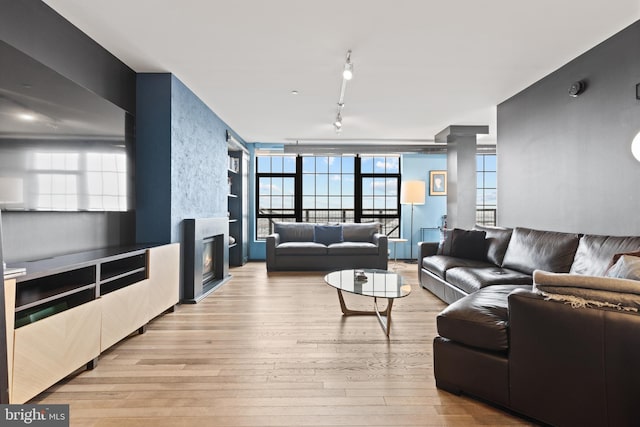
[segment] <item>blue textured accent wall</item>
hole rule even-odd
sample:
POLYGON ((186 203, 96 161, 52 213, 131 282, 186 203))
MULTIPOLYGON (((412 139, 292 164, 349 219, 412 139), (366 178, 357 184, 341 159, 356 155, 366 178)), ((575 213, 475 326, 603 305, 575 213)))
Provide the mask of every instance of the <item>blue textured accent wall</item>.
MULTIPOLYGON (((182 220, 186 218, 227 217, 227 149, 226 132, 231 129, 185 85, 176 76, 166 73, 138 74, 137 156, 137 213, 136 218, 138 242, 182 242, 182 220)), ((243 140, 234 134, 237 140, 243 140)))
POLYGON ((181 221, 186 218, 227 217, 227 167, 228 163, 226 133, 228 126, 176 77, 172 75, 171 84, 171 179, 172 185, 171 238, 173 242, 180 241, 181 231, 181 221))

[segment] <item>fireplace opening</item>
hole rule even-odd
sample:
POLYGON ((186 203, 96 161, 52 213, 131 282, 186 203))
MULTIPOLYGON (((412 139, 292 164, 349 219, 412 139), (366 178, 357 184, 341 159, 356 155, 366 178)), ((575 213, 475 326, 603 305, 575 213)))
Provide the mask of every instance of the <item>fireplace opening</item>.
POLYGON ((221 280, 223 277, 223 252, 224 248, 223 241, 223 235, 217 235, 204 238, 202 241, 202 283, 206 284, 213 281, 221 280))
POLYGON ((214 269, 214 249, 213 240, 214 239, 210 238, 203 241, 203 249, 202 270, 203 278, 202 280, 204 284, 209 281, 213 275, 214 269))
POLYGON ((183 286, 181 298, 182 303, 196 303, 205 297, 229 279, 228 248, 228 228, 229 220, 226 216, 213 218, 190 218, 183 220, 184 233, 183 240, 184 245, 183 250, 184 262, 183 275, 183 286))

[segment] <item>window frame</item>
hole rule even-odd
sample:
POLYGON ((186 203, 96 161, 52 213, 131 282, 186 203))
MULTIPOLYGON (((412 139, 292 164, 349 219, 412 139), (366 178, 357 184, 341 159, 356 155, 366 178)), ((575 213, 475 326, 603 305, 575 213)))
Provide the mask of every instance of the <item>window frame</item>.
MULTIPOLYGON (((255 231, 254 240, 259 241, 265 240, 266 236, 259 236, 259 229, 258 224, 260 219, 269 219, 269 233, 272 233, 272 225, 276 219, 300 222, 304 222, 303 194, 303 158, 310 158, 335 157, 326 155, 310 156, 295 155, 295 172, 258 172, 258 166, 259 158, 276 156, 289 157, 281 154, 269 155, 256 155, 254 159, 256 167, 255 180, 255 231), (260 191, 260 178, 294 178, 294 205, 293 214, 275 214, 260 212, 260 198, 265 196, 260 191)), ((399 195, 400 191, 402 178, 399 166, 397 173, 362 173, 362 157, 357 153, 354 157, 354 172, 353 223, 368 222, 381 222, 384 226, 387 219, 397 219, 398 223, 387 235, 399 234, 402 213, 399 195), (367 178, 373 178, 396 179, 397 183, 396 194, 396 214, 363 215, 363 180, 367 178)), ((378 155, 370 157, 397 157, 399 163, 402 156, 378 155)), ((321 211, 330 211, 331 207, 326 209, 317 209, 321 211)))
MULTIPOLYGON (((364 219, 373 219, 373 221, 364 221, 367 222, 376 222, 376 219, 398 219, 398 225, 388 232, 384 233, 391 237, 400 237, 400 225, 402 214, 400 200, 400 192, 402 179, 399 166, 397 173, 381 173, 371 172, 363 173, 361 165, 362 157, 358 155, 356 163, 356 199, 355 197, 356 206, 355 221, 360 223, 364 219), (386 180, 390 178, 397 178, 396 199, 396 215, 385 214, 373 215, 363 215, 363 184, 365 178, 384 178, 386 180), (398 236, 391 236, 394 231, 398 232, 398 236)), ((365 156, 368 157, 392 157, 379 155, 380 156, 365 156)), ((399 163, 401 157, 397 156, 399 163)), ((383 224, 385 221, 377 221, 383 224)))
POLYGON ((482 158, 482 168, 476 168, 476 223, 488 226, 497 226, 497 193, 498 189, 497 180, 497 157, 496 153, 476 153, 476 165, 479 163, 477 159, 482 158), (494 190, 496 194, 496 201, 495 205, 486 203, 486 190, 494 190), (486 174, 491 173, 495 174, 495 187, 486 187, 486 174), (491 155, 495 161, 495 169, 486 169, 486 158, 491 155), (478 203, 478 192, 482 190, 482 203, 478 203), (478 178, 479 174, 482 174, 482 185, 478 185, 478 178))

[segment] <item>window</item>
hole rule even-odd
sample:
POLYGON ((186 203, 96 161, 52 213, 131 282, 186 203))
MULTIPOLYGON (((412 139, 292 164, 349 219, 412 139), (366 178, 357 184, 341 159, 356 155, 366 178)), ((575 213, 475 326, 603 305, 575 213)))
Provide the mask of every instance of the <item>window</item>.
POLYGON ((263 239, 272 232, 274 222, 316 222, 320 223, 337 222, 381 222, 383 232, 393 237, 399 237, 399 200, 398 196, 400 184, 399 163, 399 156, 368 157, 350 156, 275 156, 256 156, 256 207, 256 239, 263 239))
POLYGON ((257 200, 256 207, 256 233, 258 239, 263 239, 273 232, 273 222, 295 222, 297 218, 295 192, 297 176, 296 172, 299 161, 295 156, 258 156, 256 160, 257 200))
POLYGON ((400 216, 399 199, 400 179, 399 157, 395 156, 375 157, 366 156, 361 158, 361 203, 360 222, 381 222, 383 232, 391 237, 399 237, 399 222, 400 216))
POLYGON ((477 174, 476 223, 483 225, 496 225, 497 195, 497 160, 495 154, 480 154, 476 156, 477 162, 477 174))
POLYGON ((354 222, 355 218, 355 157, 340 157, 316 156, 316 157, 302 157, 302 221, 323 223, 332 222, 354 222))

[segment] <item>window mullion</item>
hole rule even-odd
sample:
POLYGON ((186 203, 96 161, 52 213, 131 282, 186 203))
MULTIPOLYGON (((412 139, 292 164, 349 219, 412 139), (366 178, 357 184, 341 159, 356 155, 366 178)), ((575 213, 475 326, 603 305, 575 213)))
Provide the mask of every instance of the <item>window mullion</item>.
POLYGON ((295 217, 296 222, 302 222, 303 193, 302 172, 302 156, 298 155, 296 158, 296 168, 294 186, 294 207, 295 217))
POLYGON ((355 181, 354 196, 354 222, 358 223, 361 222, 362 216, 363 215, 362 210, 363 205, 362 200, 363 195, 361 165, 361 158, 359 155, 355 157, 354 164, 355 181))

